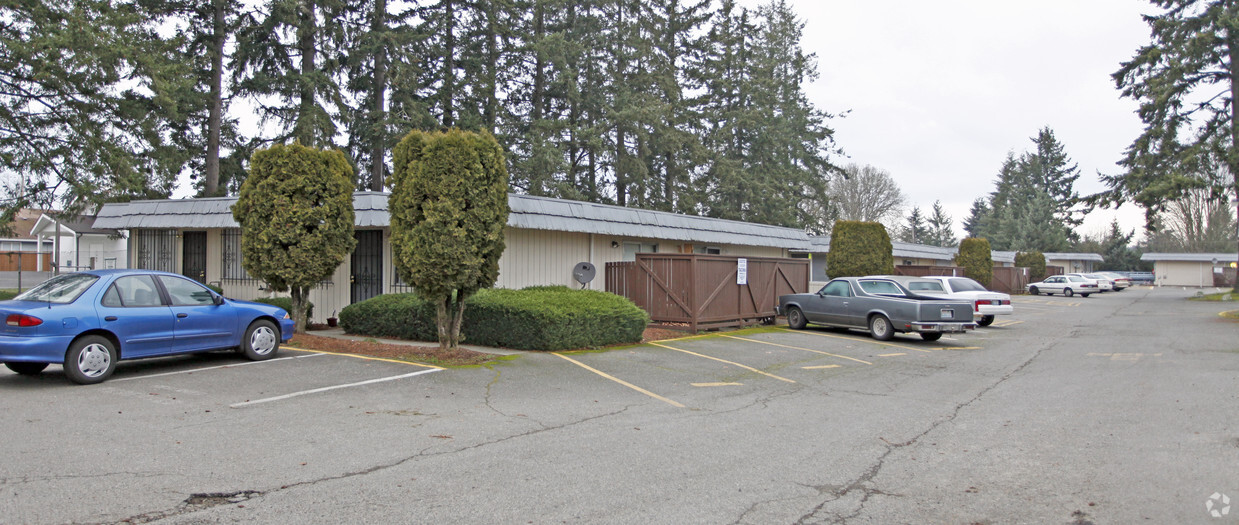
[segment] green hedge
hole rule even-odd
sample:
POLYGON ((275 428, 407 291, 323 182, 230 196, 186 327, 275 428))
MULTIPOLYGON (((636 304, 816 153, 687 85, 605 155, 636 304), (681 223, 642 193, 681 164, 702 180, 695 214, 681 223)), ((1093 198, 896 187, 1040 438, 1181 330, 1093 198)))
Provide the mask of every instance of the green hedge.
POLYGON ((833 227, 830 242, 830 250, 827 255, 827 273, 830 278, 873 275, 888 275, 894 273, 894 264, 891 240, 884 226, 875 222, 845 221, 837 221, 833 227))
POLYGON ((963 267, 966 276, 980 283, 988 288, 991 284, 993 273, 993 265, 990 244, 986 238, 967 238, 961 241, 957 254, 954 260, 957 266, 963 267))
MULTIPOLYGON (((291 297, 274 297, 270 298, 263 298, 255 299, 254 302, 262 303, 276 306, 282 308, 287 312, 291 312, 291 297)), ((307 320, 312 318, 314 305, 312 303, 308 303, 307 314, 307 320)))
MULTIPOLYGON (((467 301, 462 324, 462 340, 467 344, 527 350, 558 350, 599 347, 616 344, 638 343, 649 320, 648 315, 629 300, 613 294, 591 290, 578 290, 560 286, 543 286, 519 290, 499 289, 483 289, 467 301)), ((412 294, 388 294, 345 307, 340 316, 340 323, 348 333, 429 341, 437 341, 434 306, 412 294)))
POLYGON ((1029 278, 1030 282, 1037 282, 1043 280, 1046 275, 1046 262, 1044 254, 1039 251, 1032 251, 1030 252, 1018 252, 1015 258, 1015 266, 1029 268, 1029 278))

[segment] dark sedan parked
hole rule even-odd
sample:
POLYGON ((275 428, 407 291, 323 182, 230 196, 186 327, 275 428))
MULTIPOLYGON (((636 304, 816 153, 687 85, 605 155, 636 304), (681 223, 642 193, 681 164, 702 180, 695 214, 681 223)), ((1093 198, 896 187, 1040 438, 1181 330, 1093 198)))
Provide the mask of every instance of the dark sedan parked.
POLYGON ((808 323, 849 328, 867 329, 875 340, 890 340, 896 332, 916 332, 926 341, 936 341, 945 333, 962 333, 977 326, 973 319, 973 302, 922 295, 910 291, 894 279, 882 277, 846 277, 832 280, 816 293, 795 294, 780 296, 778 312, 787 316, 789 327, 802 330, 808 323))
POLYGON ((119 360, 228 349, 235 349, 253 361, 274 357, 281 342, 293 336, 293 322, 283 309, 269 305, 223 298, 199 283, 176 274, 146 270, 94 270, 57 276, 8 301, 0 301, 0 316, 7 320, 0 328, 0 361, 13 371, 25 375, 38 374, 50 364, 62 364, 69 379, 82 385, 102 382, 112 374, 119 360))

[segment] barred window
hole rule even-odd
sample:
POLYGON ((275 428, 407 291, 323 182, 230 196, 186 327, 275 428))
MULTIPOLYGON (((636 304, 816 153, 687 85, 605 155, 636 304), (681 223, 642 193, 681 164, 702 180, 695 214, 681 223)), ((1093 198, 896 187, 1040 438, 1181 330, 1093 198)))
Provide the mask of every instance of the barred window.
POLYGON ((392 276, 390 288, 392 293, 410 293, 414 292, 412 285, 405 283, 401 278, 398 271, 393 264, 392 267, 392 276))
POLYGON ((176 272, 176 230, 161 230, 139 229, 135 236, 137 258, 136 267, 142 269, 176 272))
POLYGON ((222 250, 221 279, 225 281, 238 282, 250 282, 255 281, 244 268, 242 264, 241 243, 241 229, 226 229, 221 232, 222 250))

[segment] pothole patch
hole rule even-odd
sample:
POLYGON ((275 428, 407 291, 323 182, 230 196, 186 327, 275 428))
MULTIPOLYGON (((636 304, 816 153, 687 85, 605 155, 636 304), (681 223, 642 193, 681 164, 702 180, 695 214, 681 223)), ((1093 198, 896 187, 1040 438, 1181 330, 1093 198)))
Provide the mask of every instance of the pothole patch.
POLYGON ((243 491, 208 493, 198 493, 192 494, 183 502, 187 505, 204 508, 212 507, 222 505, 239 503, 263 495, 260 491, 247 490, 243 491))

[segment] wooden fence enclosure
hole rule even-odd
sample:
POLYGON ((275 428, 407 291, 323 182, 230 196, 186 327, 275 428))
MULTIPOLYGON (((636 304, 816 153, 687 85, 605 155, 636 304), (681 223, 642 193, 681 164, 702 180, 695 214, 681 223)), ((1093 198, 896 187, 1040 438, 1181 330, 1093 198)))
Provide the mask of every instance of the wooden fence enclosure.
POLYGON ((1023 267, 994 267, 992 280, 989 289, 999 292, 1010 294, 1021 294, 1025 292, 1029 281, 1029 268, 1023 267))
POLYGON ((38 268, 38 253, 32 252, 0 252, 0 271, 41 271, 46 272, 51 271, 52 254, 48 252, 43 253, 43 268, 38 268))
POLYGON ((779 295, 808 292, 810 269, 808 259, 770 258, 691 254, 650 254, 636 254, 636 261, 607 263, 605 269, 606 291, 629 298, 649 314, 654 325, 687 330, 694 333, 702 329, 749 325, 774 320, 779 295))

